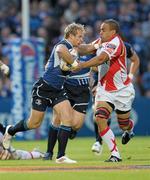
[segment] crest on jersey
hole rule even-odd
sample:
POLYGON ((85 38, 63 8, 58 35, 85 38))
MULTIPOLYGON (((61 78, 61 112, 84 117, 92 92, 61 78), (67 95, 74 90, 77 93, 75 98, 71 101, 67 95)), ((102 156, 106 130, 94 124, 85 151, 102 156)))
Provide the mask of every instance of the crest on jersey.
POLYGON ((106 48, 109 53, 111 53, 116 49, 116 45, 112 44, 108 44, 107 43, 106 48))
POLYGON ((116 45, 112 44, 108 43, 110 44, 107 44, 106 48, 108 48, 115 49, 116 47, 116 45))
POLYGON ((38 106, 42 104, 42 103, 41 99, 36 99, 35 104, 39 105, 38 106))

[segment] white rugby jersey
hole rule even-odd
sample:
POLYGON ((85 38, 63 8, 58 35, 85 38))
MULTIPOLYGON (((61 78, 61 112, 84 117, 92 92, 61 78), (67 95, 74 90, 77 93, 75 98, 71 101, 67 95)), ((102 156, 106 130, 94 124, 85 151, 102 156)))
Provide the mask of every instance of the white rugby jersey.
POLYGON ((104 89, 110 92, 113 91, 117 91, 127 86, 131 82, 127 74, 126 55, 126 49, 124 44, 120 37, 117 35, 116 35, 109 41, 101 44, 103 45, 97 50, 96 54, 99 55, 102 51, 107 53, 109 57, 109 60, 98 67, 99 75, 99 81, 100 85, 104 87, 104 89))

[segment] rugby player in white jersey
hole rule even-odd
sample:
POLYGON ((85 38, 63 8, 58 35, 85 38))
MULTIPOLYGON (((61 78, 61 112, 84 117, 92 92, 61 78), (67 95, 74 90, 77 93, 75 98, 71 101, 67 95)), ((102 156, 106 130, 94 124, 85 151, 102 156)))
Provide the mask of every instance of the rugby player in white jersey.
MULTIPOLYGON (((93 117, 94 119, 94 129, 95 133, 96 141, 92 146, 91 150, 97 155, 101 155, 103 147, 102 139, 99 133, 98 132, 98 127, 96 122, 95 121, 95 116, 93 117)), ((124 42, 126 48, 126 52, 128 60, 131 61, 131 64, 135 62, 139 62, 139 57, 136 52, 131 45, 132 44, 130 44, 126 42, 124 42)), ((123 132, 122 144, 127 144, 129 140, 133 137, 133 133, 132 136, 126 132, 124 134, 123 132)), ((94 77, 95 82, 94 80, 93 90, 91 91, 96 92, 96 90, 98 79, 98 74, 97 71, 94 77)), ((109 126, 111 122, 111 118, 106 122, 108 122, 108 126, 109 126)), ((95 99, 95 95, 94 94, 93 99, 95 99)))
POLYGON ((118 22, 112 19, 108 19, 103 22, 100 27, 100 34, 102 45, 97 51, 97 55, 89 61, 81 63, 77 66, 79 67, 74 70, 80 70, 80 69, 94 66, 98 66, 99 75, 99 79, 98 84, 95 101, 95 111, 96 121, 98 125, 100 135, 105 143, 106 143, 110 152, 110 158, 105 162, 117 162, 122 161, 116 142, 115 137, 113 132, 107 124, 108 119, 113 110, 117 111, 116 112, 118 121, 120 128, 124 131, 124 135, 122 137, 122 143, 125 144, 129 141, 133 134, 133 123, 130 119, 130 112, 133 100, 134 100, 135 94, 134 88, 132 84, 132 79, 137 70, 139 66, 139 61, 136 61, 131 64, 129 74, 127 70, 126 57, 126 49, 124 44, 120 36, 120 30, 118 22))

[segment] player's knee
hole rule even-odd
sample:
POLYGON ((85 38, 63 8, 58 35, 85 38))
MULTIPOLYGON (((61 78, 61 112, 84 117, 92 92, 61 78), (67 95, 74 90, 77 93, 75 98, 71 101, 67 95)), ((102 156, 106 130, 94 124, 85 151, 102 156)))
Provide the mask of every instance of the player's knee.
POLYGON ((71 127, 76 131, 77 131, 83 126, 79 124, 75 124, 71 127))
POLYGON ((27 123, 28 128, 31 129, 35 129, 40 127, 41 124, 42 123, 37 121, 35 122, 34 123, 30 121, 30 122, 27 123))
POLYGON ((109 110, 107 108, 103 107, 98 107, 100 108, 97 108, 95 113, 96 121, 99 121, 99 119, 106 119, 107 120, 109 118, 110 114, 109 110))
POLYGON ((118 119, 118 123, 120 128, 125 131, 125 130, 129 130, 133 128, 133 121, 128 118, 124 119, 118 119))
POLYGON ((82 127, 83 123, 83 121, 74 121, 72 125, 72 128, 77 131, 82 127))

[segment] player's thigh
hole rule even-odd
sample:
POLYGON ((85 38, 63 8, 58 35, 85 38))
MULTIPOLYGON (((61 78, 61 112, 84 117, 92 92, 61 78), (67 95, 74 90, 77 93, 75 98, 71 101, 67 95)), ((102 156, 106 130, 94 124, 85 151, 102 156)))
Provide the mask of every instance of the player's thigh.
POLYGON ((115 93, 114 92, 115 100, 115 109, 117 109, 121 111, 127 111, 131 110, 132 104, 135 97, 135 92, 133 87, 132 84, 131 85, 115 93))
POLYGON ((71 125, 72 121, 72 108, 69 101, 67 100, 63 100, 65 101, 60 102, 53 107, 55 111, 58 115, 59 117, 61 122, 67 124, 67 125, 71 125))
POLYGON ((130 111, 122 111, 116 110, 117 119, 123 119, 121 120, 128 119, 130 116, 130 111))
POLYGON ((60 118, 58 113, 57 115, 57 113, 53 108, 53 113, 51 122, 55 127, 59 127, 60 123, 60 118))
MULTIPOLYGON (((95 98, 95 108, 97 108, 97 106, 101 105, 101 101, 103 106, 103 102, 108 102, 112 104, 114 104, 114 99, 115 101, 114 97, 115 96, 111 93, 105 90, 101 87, 98 86, 97 91, 95 98)), ((106 106, 108 105, 106 104, 105 104, 106 106)))
POLYGON ((81 128, 84 122, 85 117, 85 113, 82 113, 75 110, 73 110, 73 120, 72 125, 73 129, 76 129, 77 130, 81 128))

